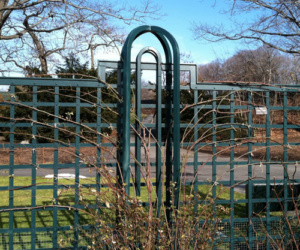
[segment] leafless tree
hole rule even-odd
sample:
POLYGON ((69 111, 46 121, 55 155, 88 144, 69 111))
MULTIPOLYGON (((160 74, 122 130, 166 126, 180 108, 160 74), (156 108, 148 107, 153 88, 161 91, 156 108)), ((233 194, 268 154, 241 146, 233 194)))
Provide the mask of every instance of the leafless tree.
MULTIPOLYGON (((180 59, 181 63, 187 64, 191 64, 195 62, 193 62, 193 58, 191 54, 192 53, 183 52, 181 53, 180 54, 180 59)), ((190 83, 190 72, 186 71, 181 71, 180 74, 180 81, 181 85, 189 85, 190 83)))
POLYGON ((201 65, 198 66, 198 81, 220 81, 224 80, 223 68, 223 64, 221 60, 219 59, 207 64, 201 65))
POLYGON ((198 81, 222 81, 255 82, 259 82, 269 84, 298 84, 299 74, 298 57, 291 55, 282 54, 277 50, 264 45, 255 50, 242 50, 238 51, 231 57, 226 60, 217 59, 216 61, 205 65, 200 65, 198 68, 198 81))
POLYGON ((284 58, 284 60, 282 60, 281 65, 282 65, 280 73, 280 81, 281 83, 286 85, 287 84, 299 85, 300 83, 300 57, 296 55, 289 55, 284 58))
MULTIPOLYGON (((232 40, 246 40, 254 41, 265 44, 280 51, 293 54, 300 54, 300 1, 294 0, 231 0, 229 7, 222 13, 228 16, 228 22, 232 22, 228 25, 224 25, 224 21, 222 24, 212 26, 204 23, 195 23, 193 26, 193 31, 196 39, 205 39, 209 41, 232 40), (241 16, 245 17, 243 22, 241 16)), ((214 1, 216 5, 219 2, 214 1)))
POLYGON ((276 50, 268 47, 264 45, 255 50, 242 50, 237 52, 234 56, 230 58, 223 64, 223 68, 224 76, 227 80, 237 81, 254 82, 262 82, 270 84, 276 84, 280 83, 280 77, 279 77, 282 64, 284 57, 276 50))
POLYGON ((69 1, 65 0, 2 0, 0 3, 0 45, 2 65, 2 69, 16 66, 30 75, 33 68, 40 68, 42 73, 47 73, 49 70, 49 61, 55 62, 59 58, 55 55, 66 55, 71 52, 77 53, 86 52, 91 52, 91 66, 94 67, 94 54, 96 49, 102 46, 112 46, 122 41, 124 36, 121 27, 122 23, 130 23, 134 21, 141 21, 148 17, 157 18, 159 14, 159 8, 147 0, 139 5, 125 5, 118 1, 76 0, 69 1))

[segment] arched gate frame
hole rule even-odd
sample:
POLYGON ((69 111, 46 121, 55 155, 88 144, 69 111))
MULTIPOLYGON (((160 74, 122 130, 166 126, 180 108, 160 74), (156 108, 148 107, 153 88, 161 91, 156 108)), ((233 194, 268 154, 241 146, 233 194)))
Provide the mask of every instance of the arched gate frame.
MULTIPOLYGON (((162 28, 154 26, 142 26, 133 30, 128 36, 121 53, 121 60, 118 62, 99 62, 99 72, 101 80, 105 80, 105 71, 107 68, 114 69, 118 68, 118 87, 120 96, 124 99, 118 105, 119 118, 117 124, 119 139, 118 161, 120 165, 118 174, 121 183, 125 184, 126 193, 130 194, 130 133, 131 91, 132 87, 136 87, 136 113, 138 120, 141 120, 141 69, 156 70, 156 90, 157 94, 156 99, 156 129, 157 133, 156 154, 156 188, 158 196, 158 208, 161 204, 161 188, 162 182, 161 178, 162 164, 161 148, 162 144, 161 131, 161 114, 162 110, 161 97, 161 85, 162 72, 165 71, 166 81, 166 100, 165 104, 166 116, 165 128, 168 128, 168 133, 165 153, 166 193, 166 206, 170 205, 171 197, 169 190, 171 181, 175 184, 174 191, 176 208, 179 204, 180 163, 180 70, 190 71, 190 80, 191 84, 196 84, 196 65, 184 65, 180 66, 180 54, 177 42, 171 34, 162 28), (153 48, 147 47, 141 50, 138 55, 135 63, 131 63, 131 50, 134 40, 141 35, 149 32, 156 36, 161 43, 164 50, 166 64, 162 64, 159 52, 153 48), (157 63, 150 63, 142 64, 141 59, 144 53, 149 53, 153 55, 157 63), (136 70, 136 86, 132 86, 131 82, 131 74, 132 70, 136 70)), ((140 193, 140 173, 139 166, 135 165, 135 187, 138 196, 140 193)), ((140 159, 141 142, 138 136, 135 134, 135 157, 138 163, 140 159)), ((135 126, 138 132, 141 129, 137 121, 135 126)))

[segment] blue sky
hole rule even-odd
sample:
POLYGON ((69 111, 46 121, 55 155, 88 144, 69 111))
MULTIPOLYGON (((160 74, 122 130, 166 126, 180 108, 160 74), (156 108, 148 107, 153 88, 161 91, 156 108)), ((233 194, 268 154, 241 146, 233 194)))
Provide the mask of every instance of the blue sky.
MULTIPOLYGON (((160 13, 165 15, 157 20, 147 19, 144 24, 159 26, 167 30, 174 36, 178 43, 181 52, 189 53, 191 54, 193 63, 200 64, 205 64, 216 60, 217 58, 226 59, 233 55, 237 50, 246 49, 245 45, 238 42, 230 42, 230 41, 214 43, 205 41, 195 41, 191 29, 193 22, 198 22, 212 24, 218 24, 229 25, 228 16, 220 14, 220 11, 230 4, 233 0, 189 0, 185 1, 181 0, 149 0, 155 4, 160 5, 161 9, 160 13)), ((132 52, 134 61, 135 55, 143 48, 147 46, 151 46, 157 49, 162 53, 162 50, 160 44, 154 36, 148 33, 143 35, 136 40, 132 52)), ((96 53, 95 58, 97 60, 119 60, 120 56, 118 52, 106 51, 101 50, 96 53)), ((116 25, 121 25, 124 29, 127 34, 133 29, 141 24, 126 25, 120 22, 116 25)), ((135 5, 140 5, 143 0, 119 0, 121 3, 135 5)), ((244 21, 248 21, 246 16, 244 14, 240 16, 240 22, 244 21)), ((24 76, 13 72, 7 76, 24 76)), ((143 57, 144 60, 148 60, 148 58, 143 57)), ((251 18, 248 14, 248 19, 252 19, 251 18)))
MULTIPOLYGON (((165 13, 165 16, 158 20, 147 20, 145 24, 159 26, 167 30, 174 36, 178 43, 181 52, 190 53, 194 63, 203 64, 210 62, 218 58, 227 58, 233 55, 237 50, 242 48, 240 42, 223 42, 213 43, 202 40, 203 41, 195 41, 191 29, 193 22, 199 22, 213 24, 228 24, 228 18, 224 15, 220 14, 220 12, 229 2, 225 0, 217 1, 215 6, 213 7, 214 0, 191 0, 187 1, 177 0, 164 0, 162 1, 156 0, 151 1, 161 6, 161 13, 165 13)), ((134 45, 133 52, 138 51, 146 46, 151 46, 157 48, 161 46, 151 34, 145 34, 136 40, 134 45)), ((129 26, 125 26, 125 30, 129 33, 134 28, 139 25, 135 24, 129 26)), ((140 3, 140 0, 127 0, 129 4, 140 3)))
MULTIPOLYGON (((149 19, 145 21, 145 24, 159 26, 167 30, 174 36, 178 43, 181 52, 190 53, 192 57, 193 62, 197 64, 206 64, 218 58, 225 59, 233 55, 237 50, 245 48, 238 42, 228 42, 230 41, 214 43, 205 41, 195 40, 191 29, 193 22, 198 22, 212 24, 220 24, 229 25, 228 16, 220 14, 220 11, 225 8, 228 4, 232 3, 232 0, 190 0, 186 1, 180 0, 148 0, 161 7, 160 13, 165 15, 157 20, 149 19), (212 5, 216 2, 215 6, 212 5)), ((135 56, 143 47, 150 46, 154 47, 162 52, 161 46, 155 37, 150 34, 145 34, 137 39, 134 44, 133 51, 133 61, 135 56)), ((97 60, 119 60, 120 56, 118 52, 100 50, 96 53, 95 58, 97 60)), ((116 25, 121 25, 127 34, 133 29, 141 24, 135 23, 131 25, 127 25, 122 22, 117 22, 116 25)), ((145 0, 118 0, 119 3, 134 5, 139 5, 145 0)), ((243 21, 247 20, 243 14, 240 18, 243 21)), ((11 76, 21 75, 13 72, 11 76)))

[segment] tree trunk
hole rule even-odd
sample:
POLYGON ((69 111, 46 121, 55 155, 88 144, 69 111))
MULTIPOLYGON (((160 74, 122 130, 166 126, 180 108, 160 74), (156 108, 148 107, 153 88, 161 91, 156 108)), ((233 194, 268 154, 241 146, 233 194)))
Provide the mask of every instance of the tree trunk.
POLYGON ((38 53, 38 57, 40 62, 41 70, 42 74, 47 74, 48 72, 48 68, 46 55, 46 51, 44 46, 42 42, 35 33, 36 32, 32 31, 29 25, 28 20, 28 16, 24 21, 23 23, 32 39, 33 42, 38 53))
POLYGON ((90 45, 91 57, 91 69, 95 69, 94 60, 94 48, 92 44, 90 45))

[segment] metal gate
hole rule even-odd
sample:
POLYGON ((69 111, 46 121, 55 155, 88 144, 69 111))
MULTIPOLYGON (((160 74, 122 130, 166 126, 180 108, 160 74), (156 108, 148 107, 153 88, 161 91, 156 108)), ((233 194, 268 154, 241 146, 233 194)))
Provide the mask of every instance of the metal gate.
MULTIPOLYGON (((150 174, 156 191, 157 217, 161 212, 162 205, 169 208, 174 197, 175 210, 181 207, 186 191, 194 195, 196 202, 195 208, 211 205, 213 217, 199 219, 199 231, 208 225, 217 227, 210 242, 215 249, 275 249, 280 246, 293 248, 300 237, 299 214, 300 175, 298 171, 299 144, 297 120, 299 116, 299 86, 273 86, 251 83, 197 83, 197 65, 179 64, 176 45, 168 33, 157 27, 142 26, 132 32, 122 54, 123 62, 99 61, 99 80, 20 78, 0 78, 0 85, 10 85, 9 98, 0 100, 0 123, 2 138, 0 173, 1 180, 0 187, 1 200, 0 211, 0 249, 85 249, 94 243, 85 236, 86 232, 94 230, 94 225, 80 213, 80 209, 85 209, 80 192, 85 188, 90 194, 99 192, 105 185, 101 180, 101 174, 91 167, 105 166, 115 171, 128 194, 140 197, 144 184, 142 176, 150 174), (161 55, 156 49, 147 47, 140 52, 135 62, 130 62, 130 50, 133 39, 146 32, 154 32, 164 44, 166 37, 172 41, 173 49, 165 47, 166 62, 162 63, 161 55), (141 71, 156 70, 156 80, 154 85, 143 85, 141 71), (142 63, 141 57, 147 52, 154 56, 156 63, 142 63), (141 98, 142 88, 154 95, 150 103, 141 98), (65 172, 74 173, 74 179, 58 179, 65 172), (119 82, 108 83, 108 78, 115 73, 119 82), (117 137, 109 137, 106 133, 114 133, 117 126, 118 132, 117 137), (135 81, 131 80, 132 71, 136 76, 135 81), (91 177, 86 179, 80 179, 83 174, 91 177), (43 178, 52 173, 51 179, 43 178), (46 194, 52 198, 43 199, 46 194), (130 194, 130 186, 134 193, 130 194), (22 160, 25 155, 28 159, 22 160)), ((88 207, 98 209, 100 205, 92 197, 88 207)), ((168 208, 168 219, 172 219, 168 208)))

